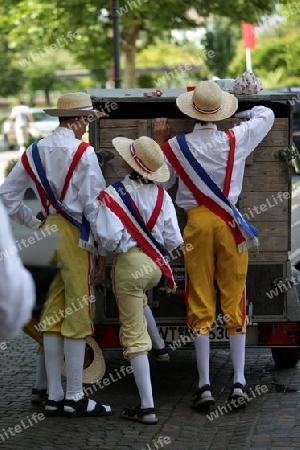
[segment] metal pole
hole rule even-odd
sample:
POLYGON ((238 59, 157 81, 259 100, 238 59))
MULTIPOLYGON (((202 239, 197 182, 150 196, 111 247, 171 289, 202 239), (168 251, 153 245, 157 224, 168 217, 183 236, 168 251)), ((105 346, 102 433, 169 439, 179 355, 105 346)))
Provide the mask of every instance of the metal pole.
POLYGON ((113 42, 114 64, 114 70, 115 84, 115 88, 121 88, 121 81, 120 60, 120 47, 119 40, 120 42, 119 29, 119 16, 117 12, 119 8, 119 0, 112 0, 112 5, 113 27, 113 42))

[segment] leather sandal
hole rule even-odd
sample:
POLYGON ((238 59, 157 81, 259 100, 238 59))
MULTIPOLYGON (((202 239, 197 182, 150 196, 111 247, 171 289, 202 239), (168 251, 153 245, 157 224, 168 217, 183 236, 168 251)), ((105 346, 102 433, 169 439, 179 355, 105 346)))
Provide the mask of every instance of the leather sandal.
POLYGON ((142 409, 139 404, 136 408, 132 409, 128 408, 124 408, 123 412, 122 413, 122 417, 129 420, 138 422, 146 424, 156 424, 158 420, 156 415, 156 411, 155 408, 146 408, 142 409), (144 416, 150 415, 150 414, 155 416, 155 417, 148 418, 144 416))
POLYGON ((58 401, 50 400, 46 400, 45 403, 45 407, 44 412, 45 416, 52 417, 59 416, 63 416, 64 414, 63 408, 64 402, 64 400, 58 401))
POLYGON ((165 346, 164 348, 160 349, 156 349, 152 348, 152 351, 154 355, 157 362, 168 362, 170 361, 170 357, 168 348, 165 346), (169 355, 167 356, 162 356, 164 355, 169 355))
POLYGON ((246 406, 249 402, 249 398, 247 392, 246 386, 242 385, 241 383, 237 382, 238 383, 234 383, 231 389, 230 394, 228 398, 228 403, 230 403, 236 409, 242 409, 246 407, 246 406), (235 389, 237 388, 241 389, 242 392, 234 392, 234 388, 235 389))
POLYGON ((42 389, 40 390, 36 388, 32 388, 31 399, 31 404, 35 406, 39 406, 45 404, 45 402, 48 398, 47 393, 47 389, 42 389))
POLYGON ((69 418, 74 417, 100 417, 112 415, 112 411, 111 411, 110 407, 106 407, 98 403, 97 402, 93 410, 89 411, 87 409, 89 400, 86 394, 82 399, 78 401, 70 400, 64 400, 64 416, 69 418), (72 410, 68 409, 69 406, 72 410))
POLYGON ((202 397, 203 392, 208 391, 210 391, 212 395, 212 393, 211 386, 207 384, 198 389, 198 390, 194 395, 192 398, 193 407, 200 411, 207 411, 207 409, 215 404, 215 400, 213 396, 202 397))

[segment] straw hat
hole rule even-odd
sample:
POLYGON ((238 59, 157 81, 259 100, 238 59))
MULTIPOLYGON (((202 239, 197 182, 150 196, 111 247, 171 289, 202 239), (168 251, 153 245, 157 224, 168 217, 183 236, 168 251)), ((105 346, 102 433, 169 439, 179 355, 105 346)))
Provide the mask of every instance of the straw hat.
MULTIPOLYGON (((106 366, 103 354, 97 342, 93 337, 90 336, 86 338, 86 345, 84 366, 83 373, 83 384, 92 384, 97 382, 101 380, 104 375, 106 370, 106 366)), ((62 374, 66 377, 66 368, 65 361, 63 358, 62 365, 62 374)))
POLYGON ((112 142, 116 150, 122 157, 133 169, 144 177, 150 180, 160 182, 164 182, 168 180, 170 176, 169 170, 164 160, 164 155, 159 145, 154 140, 147 136, 141 136, 140 138, 133 140, 123 137, 118 137, 113 139, 112 142))
POLYGON ((201 81, 197 86, 194 91, 190 91, 179 96, 176 100, 176 104, 181 111, 188 116, 199 120, 213 122, 222 120, 230 117, 234 114, 238 107, 238 101, 236 97, 228 92, 222 91, 220 87, 213 81, 201 81))
POLYGON ((109 115, 93 109, 92 101, 90 97, 87 93, 83 92, 77 92, 75 93, 71 93, 65 94, 59 97, 57 103, 57 108, 43 109, 46 113, 52 116, 59 117, 71 117, 88 116, 93 115, 98 117, 107 116, 109 115))

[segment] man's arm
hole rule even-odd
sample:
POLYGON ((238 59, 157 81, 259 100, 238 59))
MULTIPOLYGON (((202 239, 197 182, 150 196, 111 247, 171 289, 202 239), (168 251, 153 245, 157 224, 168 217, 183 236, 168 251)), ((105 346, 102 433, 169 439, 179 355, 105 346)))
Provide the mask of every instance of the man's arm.
POLYGON ((272 127, 275 119, 274 112, 270 108, 263 106, 255 106, 248 110, 239 112, 235 114, 235 117, 243 119, 249 119, 234 127, 233 130, 235 134, 237 144, 245 149, 245 157, 247 157, 258 145, 264 138, 268 133, 272 127))

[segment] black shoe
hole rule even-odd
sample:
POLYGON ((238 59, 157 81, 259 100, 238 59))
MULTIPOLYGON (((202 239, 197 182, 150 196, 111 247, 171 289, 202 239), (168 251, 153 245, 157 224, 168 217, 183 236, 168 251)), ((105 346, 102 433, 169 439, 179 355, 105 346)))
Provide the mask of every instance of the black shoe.
POLYGON ((64 415, 64 411, 63 408, 64 404, 64 400, 58 401, 50 400, 46 400, 45 403, 45 408, 44 412, 45 416, 52 417, 56 416, 60 416, 64 415))
POLYGON ((194 395, 192 399, 193 407, 199 411, 206 411, 210 408, 209 407, 214 405, 215 404, 215 400, 211 394, 211 396, 204 397, 200 396, 206 391, 210 391, 212 395, 211 386, 207 384, 203 386, 194 394, 194 395))
POLYGON ((156 411, 155 408, 152 408, 142 409, 139 404, 137 407, 133 409, 129 408, 124 408, 123 412, 122 413, 122 417, 123 417, 128 420, 146 424, 150 425, 151 424, 156 424, 158 420, 156 415, 156 411), (145 417, 148 415, 152 415, 154 417, 149 418, 145 417))
POLYGON ((249 402, 249 398, 247 392, 246 386, 242 385, 243 384, 236 382, 238 383, 234 383, 233 388, 232 386, 230 394, 228 398, 228 403, 236 409, 242 409, 246 407, 246 406, 249 402), (241 389, 242 392, 234 392, 234 388, 235 389, 237 388, 241 389))
POLYGON ((94 417, 107 416, 112 415, 112 411, 110 407, 106 405, 102 405, 96 402, 95 408, 91 411, 87 410, 89 400, 86 394, 82 399, 78 401, 72 400, 64 400, 64 417, 94 417), (69 407, 73 410, 68 409, 69 407))
POLYGON ((154 355, 157 362, 169 362, 170 360, 169 350, 167 346, 163 347, 165 348, 160 349, 156 349, 152 348, 152 350, 151 350, 154 355), (165 356, 166 355, 168 356, 165 356))
POLYGON ((44 404, 47 399, 47 390, 45 389, 40 390, 35 388, 32 389, 31 400, 31 404, 35 406, 39 406, 44 404))

